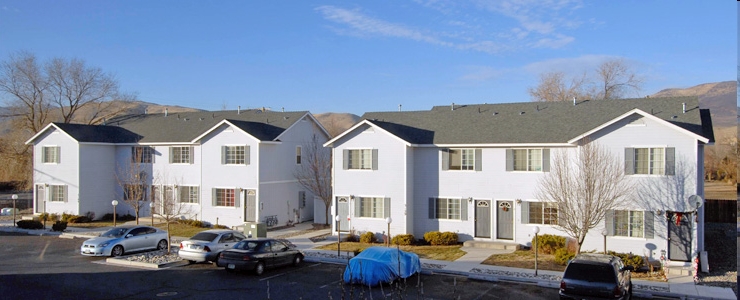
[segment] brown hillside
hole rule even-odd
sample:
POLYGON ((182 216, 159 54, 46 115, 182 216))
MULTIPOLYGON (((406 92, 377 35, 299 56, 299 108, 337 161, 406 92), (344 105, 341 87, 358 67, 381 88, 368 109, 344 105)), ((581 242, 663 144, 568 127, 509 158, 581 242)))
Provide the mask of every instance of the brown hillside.
POLYGON ((737 108, 736 104, 737 98, 737 81, 723 81, 725 82, 708 83, 697 85, 693 87, 681 89, 677 88, 665 89, 657 93, 650 96, 651 97, 691 96, 698 96, 701 108, 710 109, 712 117, 713 124, 715 128, 733 127, 737 126, 737 108))
POLYGON ((348 129, 360 120, 360 117, 356 115, 347 113, 322 113, 314 115, 318 121, 322 124, 332 137, 336 136, 341 133, 348 129))

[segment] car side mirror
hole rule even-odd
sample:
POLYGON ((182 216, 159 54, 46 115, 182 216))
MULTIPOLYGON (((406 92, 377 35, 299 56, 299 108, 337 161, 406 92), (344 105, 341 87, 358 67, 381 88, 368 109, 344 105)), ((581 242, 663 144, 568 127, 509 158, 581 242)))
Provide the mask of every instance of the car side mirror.
POLYGON ((622 268, 622 271, 634 271, 634 267, 632 266, 626 266, 622 268))
POLYGON ((288 247, 284 247, 280 250, 284 252, 288 250, 288 247))
POLYGON ((124 237, 127 238, 129 238, 133 236, 133 234, 128 234, 124 237))

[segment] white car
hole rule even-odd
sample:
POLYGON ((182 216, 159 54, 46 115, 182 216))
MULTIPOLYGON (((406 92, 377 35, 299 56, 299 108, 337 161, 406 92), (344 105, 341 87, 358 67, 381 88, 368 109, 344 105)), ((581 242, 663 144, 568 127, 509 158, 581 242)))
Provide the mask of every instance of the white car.
POLYGON ((192 263, 210 261, 215 263, 218 259, 220 254, 223 250, 231 248, 238 242, 247 238, 242 232, 226 229, 215 229, 213 230, 206 230, 199 233, 187 240, 181 242, 178 252, 179 257, 192 263))
MULTIPOLYGON (((0 210, 0 215, 5 216, 13 215, 13 208, 2 208, 2 210, 0 210)), ((16 214, 19 214, 19 210, 17 209, 15 209, 16 214)))
POLYGON ((115 227, 109 230, 97 237, 86 240, 82 245, 80 249, 81 254, 87 256, 120 256, 127 252, 131 252, 147 250, 162 250, 167 249, 168 243, 167 236, 167 232, 150 226, 132 225, 115 227))

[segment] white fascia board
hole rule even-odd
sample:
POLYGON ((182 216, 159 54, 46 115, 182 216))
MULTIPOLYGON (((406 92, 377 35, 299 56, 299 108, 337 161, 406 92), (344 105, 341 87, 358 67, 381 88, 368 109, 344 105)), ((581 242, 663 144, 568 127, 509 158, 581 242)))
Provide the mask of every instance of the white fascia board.
POLYGON ((346 135, 355 130, 363 124, 367 124, 375 129, 387 134, 398 140, 406 146, 410 147, 413 145, 408 142, 393 134, 374 124, 368 120, 363 120, 341 134, 327 142, 322 146, 327 147, 331 147, 332 144, 346 135))
POLYGON ((320 128, 322 132, 327 138, 327 139, 331 137, 328 132, 313 115, 309 112, 308 112, 296 120, 293 124, 286 129, 278 136, 274 139, 275 141, 280 140, 280 137, 291 129, 302 120, 306 118, 310 120, 320 128))
POLYGON ((63 133, 72 140, 78 142, 76 143, 80 143, 77 140, 63 130, 62 130, 57 126, 52 123, 50 123, 25 142, 26 145, 33 143, 33 141, 46 132, 49 128, 53 127, 63 133))
POLYGON ((192 144, 196 144, 200 143, 198 141, 214 131, 219 127, 222 125, 227 124, 233 128, 237 129, 241 132, 255 140, 258 143, 263 142, 258 139, 252 135, 225 119, 221 121, 209 129, 204 132, 204 133, 198 136, 191 141, 192 144))
POLYGON ((411 145, 412 147, 427 148, 544 148, 567 147, 573 147, 577 145, 570 143, 508 143, 506 144, 417 144, 411 145))
POLYGON ((196 146, 201 145, 200 143, 184 142, 165 142, 167 143, 159 142, 148 142, 146 143, 115 143, 115 145, 130 146, 174 146, 181 145, 196 146))
POLYGON ((636 113, 641 115, 654 121, 666 126, 673 128, 677 131, 693 138, 704 143, 708 143, 709 139, 706 138, 687 130, 674 125, 667 121, 660 118, 654 116, 642 110, 638 109, 634 109, 595 128, 580 135, 568 141, 570 143, 575 143, 580 140, 615 123, 631 115, 636 113))

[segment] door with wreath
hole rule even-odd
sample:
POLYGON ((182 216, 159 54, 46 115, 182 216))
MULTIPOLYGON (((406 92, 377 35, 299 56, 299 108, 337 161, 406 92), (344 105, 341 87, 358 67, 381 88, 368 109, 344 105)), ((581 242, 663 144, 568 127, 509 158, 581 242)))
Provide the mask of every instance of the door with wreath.
POLYGON ((508 240, 513 240, 514 222, 513 201, 497 201, 496 215, 497 219, 497 224, 496 229, 497 235, 497 239, 508 240))

